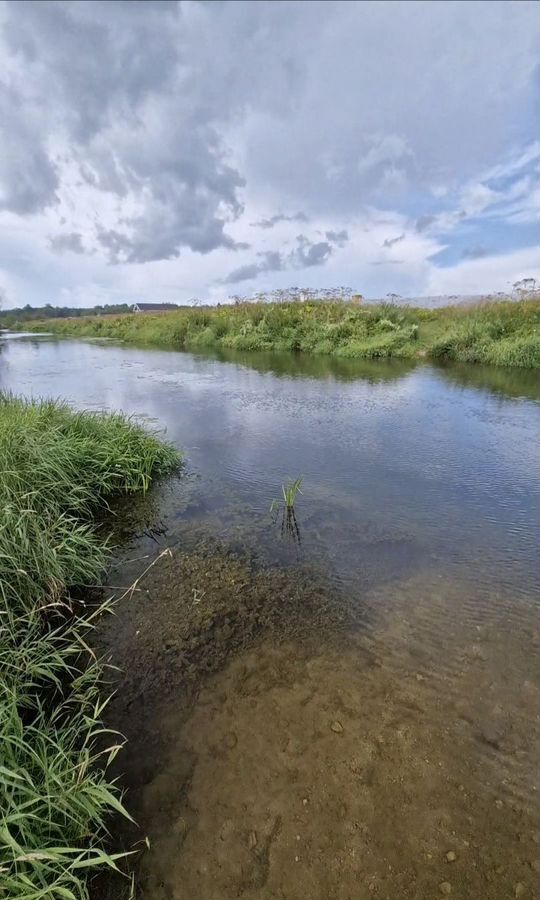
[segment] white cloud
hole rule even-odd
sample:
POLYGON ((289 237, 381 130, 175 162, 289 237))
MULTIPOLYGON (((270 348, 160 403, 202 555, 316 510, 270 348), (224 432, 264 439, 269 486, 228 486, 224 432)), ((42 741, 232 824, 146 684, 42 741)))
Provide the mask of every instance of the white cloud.
POLYGON ((426 283, 426 293, 430 295, 449 294, 485 294, 491 292, 510 291, 513 283, 525 277, 540 279, 540 257, 537 248, 528 248, 496 256, 487 256, 477 259, 465 260, 450 268, 441 268, 431 267, 426 283))
POLYGON ((400 160, 413 156, 412 151, 403 137, 393 134, 376 135, 366 139, 366 150, 361 155, 358 161, 357 167, 359 174, 365 174, 376 168, 382 164, 384 172, 388 170, 386 164, 390 163, 394 165, 400 160))
POLYGON ((475 183, 470 183, 465 186, 460 193, 459 202, 460 208, 469 216, 476 216, 497 200, 499 196, 496 192, 483 183, 479 182, 475 183))
MULTIPOLYGON (((255 272, 254 286, 290 283, 292 267, 296 280, 321 286, 347 282, 365 292, 421 292, 451 276, 429 260, 473 217, 527 226, 537 214, 540 144, 530 110, 534 91, 536 3, 511 2, 317 2, 200 3, 188 2, 44 2, 0 4, 0 115, 4 137, 0 168, 0 262, 9 291, 20 302, 57 302, 65 296, 80 304, 101 300, 219 298, 227 289, 218 283, 236 268, 255 272), (332 245, 326 233, 349 232, 347 245, 332 245), (250 222, 271 221, 272 227, 252 229, 250 222), (384 242, 404 233, 403 241, 383 247, 384 242)), ((490 270, 463 262, 451 270, 464 284, 514 267, 508 253, 490 270)))

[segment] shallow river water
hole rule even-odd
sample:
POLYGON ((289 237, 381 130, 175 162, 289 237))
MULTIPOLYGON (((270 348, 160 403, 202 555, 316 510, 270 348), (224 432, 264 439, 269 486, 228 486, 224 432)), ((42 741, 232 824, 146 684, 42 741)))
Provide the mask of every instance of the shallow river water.
POLYGON ((232 897, 307 900, 382 898, 492 898, 540 896, 540 563, 540 378, 537 372, 248 354, 197 355, 103 343, 20 337, 0 346, 0 388, 30 395, 62 396, 78 407, 116 409, 135 414, 185 450, 184 473, 158 486, 143 503, 121 503, 116 511, 117 548, 110 589, 119 591, 157 561, 101 628, 100 645, 123 673, 112 676, 118 691, 109 716, 130 740, 119 761, 129 804, 142 830, 123 836, 128 842, 148 836, 150 846, 137 856, 138 892, 146 900, 227 900, 232 897), (285 478, 304 475, 294 526, 268 510, 285 478))

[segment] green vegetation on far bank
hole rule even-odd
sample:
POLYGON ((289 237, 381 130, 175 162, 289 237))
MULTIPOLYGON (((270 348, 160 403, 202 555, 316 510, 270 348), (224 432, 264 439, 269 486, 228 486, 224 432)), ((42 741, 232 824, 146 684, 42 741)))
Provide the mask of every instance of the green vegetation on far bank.
POLYGON ((179 461, 176 451, 122 416, 75 412, 61 402, 30 402, 0 394, 0 897, 21 900, 85 900, 88 896, 87 880, 101 866, 115 866, 114 856, 107 853, 104 843, 107 816, 122 809, 117 790, 106 773, 122 739, 104 730, 100 717, 105 703, 100 691, 102 668, 87 646, 95 615, 74 598, 74 590, 99 582, 106 559, 105 539, 92 522, 93 513, 116 493, 146 490, 153 476, 171 470, 179 461))
POLYGON ((300 351, 305 353, 333 355, 346 358, 425 357, 504 366, 540 367, 540 300, 493 301, 473 306, 455 306, 432 310, 387 304, 375 305, 359 305, 341 302, 246 303, 232 306, 182 308, 171 313, 92 317, 30 323, 33 330, 48 330, 58 334, 122 339, 134 343, 147 343, 186 349, 219 347, 250 351, 300 351))

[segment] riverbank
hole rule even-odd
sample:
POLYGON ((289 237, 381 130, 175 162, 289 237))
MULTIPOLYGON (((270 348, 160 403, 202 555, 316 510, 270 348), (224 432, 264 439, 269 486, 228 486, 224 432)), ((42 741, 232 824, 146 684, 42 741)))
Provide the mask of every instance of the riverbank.
POLYGON ((100 690, 103 669, 88 647, 89 634, 102 608, 89 611, 78 598, 81 588, 99 583, 107 558, 106 536, 92 518, 114 494, 145 491, 154 477, 175 467, 180 459, 176 451, 123 416, 75 412, 59 402, 29 402, 0 394, 0 674, 0 895, 8 897, 61 897, 83 900, 88 897, 87 879, 101 867, 115 867, 115 856, 104 849, 108 815, 123 811, 118 791, 106 772, 122 741, 118 735, 105 733, 100 719, 106 702, 100 690))
POLYGON ((235 306, 183 308, 171 313, 91 317, 29 323, 28 327, 34 331, 46 330, 62 335, 120 339, 131 343, 160 345, 181 349, 226 348, 249 351, 291 351, 348 358, 432 358, 501 366, 540 367, 540 300, 519 301, 492 301, 480 305, 432 309, 404 307, 387 304, 365 306, 333 302, 276 304, 248 303, 235 306))

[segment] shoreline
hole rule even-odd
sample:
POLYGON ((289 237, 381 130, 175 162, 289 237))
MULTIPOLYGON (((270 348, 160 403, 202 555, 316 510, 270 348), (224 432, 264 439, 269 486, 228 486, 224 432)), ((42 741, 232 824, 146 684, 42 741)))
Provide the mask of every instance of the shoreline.
POLYGON ((181 308, 173 312, 154 314, 137 313, 115 316, 60 319, 26 323, 26 327, 35 333, 47 331, 57 335, 119 339, 127 343, 189 350, 228 349, 247 351, 290 352, 347 359, 422 359, 463 362, 495 366, 540 368, 540 300, 493 301, 471 306, 430 309, 394 306, 390 304, 372 305, 330 302, 285 303, 281 304, 248 303, 235 306, 181 308))

